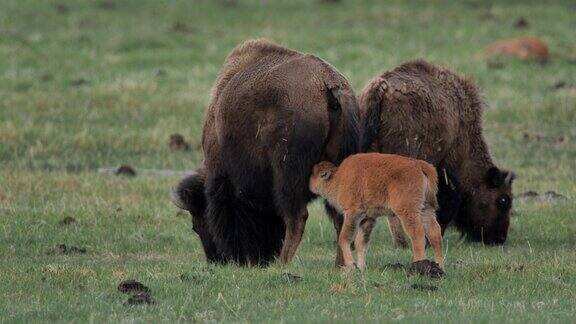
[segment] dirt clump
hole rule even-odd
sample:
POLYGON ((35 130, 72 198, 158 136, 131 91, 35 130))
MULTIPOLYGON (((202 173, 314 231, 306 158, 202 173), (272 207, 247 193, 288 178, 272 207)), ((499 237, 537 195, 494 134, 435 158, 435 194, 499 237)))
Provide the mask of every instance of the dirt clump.
POLYGON ((518 29, 524 29, 529 27, 529 23, 527 19, 525 17, 521 17, 517 19, 514 24, 514 27, 518 29))
POLYGON ((115 172, 116 175, 120 175, 132 177, 137 175, 135 169, 128 165, 121 165, 115 172))
POLYGON ((171 27, 170 31, 178 33, 187 34, 191 33, 194 31, 193 28, 192 28, 185 24, 181 22, 175 22, 171 27))
POLYGON ((77 222, 75 218, 70 216, 66 216, 68 217, 65 217, 61 220, 59 221, 59 225, 69 225, 73 224, 77 222))
POLYGON ((128 299, 124 304, 125 306, 140 305, 149 305, 154 304, 156 303, 149 293, 145 292, 140 292, 136 294, 135 294, 128 299))
POLYGON ((61 3, 58 3, 54 5, 54 8, 58 14, 67 14, 70 12, 70 8, 65 4, 61 3))
POLYGON ((432 278, 440 278, 446 275, 437 263, 429 260, 421 260, 412 263, 409 269, 409 273, 415 273, 428 276, 432 278))
POLYGON ((68 246, 65 244, 58 244, 52 248, 48 251, 48 254, 72 255, 75 254, 84 254, 88 251, 87 250, 86 248, 80 248, 76 246, 68 246))
POLYGON ((498 41, 488 45, 483 51, 483 56, 488 60, 500 57, 508 57, 517 58, 523 60, 535 60, 541 62, 546 62, 549 58, 549 49, 545 42, 538 38, 534 37, 522 37, 518 38, 498 41))
POLYGON ((177 133, 175 133, 170 135, 169 142, 169 146, 171 150, 176 151, 186 151, 190 150, 190 145, 181 134, 177 133))
POLYGON ((434 291, 438 290, 438 287, 433 285, 423 284, 419 283, 415 283, 411 285, 411 287, 412 289, 422 291, 434 291))
POLYGON ((91 82, 83 78, 78 78, 78 79, 71 80, 69 84, 74 87, 79 87, 87 85, 89 85, 91 82))
POLYGON ((118 289, 120 292, 127 293, 143 292, 150 293, 150 289, 146 286, 139 282, 133 279, 123 280, 118 286, 118 289))

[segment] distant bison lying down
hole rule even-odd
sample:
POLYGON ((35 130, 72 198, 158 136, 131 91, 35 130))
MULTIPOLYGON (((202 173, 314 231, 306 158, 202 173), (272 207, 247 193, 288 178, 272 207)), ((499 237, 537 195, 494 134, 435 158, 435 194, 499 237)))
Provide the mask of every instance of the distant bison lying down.
POLYGON ((389 217, 390 224, 398 224, 409 235, 412 246, 414 266, 416 271, 437 277, 443 274, 442 270, 444 262, 442 251, 442 242, 441 229, 436 219, 438 177, 434 166, 424 161, 390 154, 366 153, 349 156, 338 167, 329 162, 322 162, 314 166, 310 182, 310 190, 326 199, 329 204, 344 214, 344 219, 338 242, 343 258, 343 266, 349 271, 354 265, 350 244, 353 239, 357 253, 357 267, 364 271, 366 250, 376 218, 385 215, 389 217), (425 252, 426 236, 430 240, 437 264, 427 261, 425 252))
MULTIPOLYGON (((368 83, 360 97, 363 133, 361 144, 361 150, 397 154, 424 160, 436 166, 440 177, 439 198, 440 209, 438 219, 443 231, 451 221, 458 229, 470 239, 491 244, 501 244, 505 242, 509 226, 509 214, 512 204, 511 186, 514 177, 512 172, 501 170, 494 165, 483 135, 482 124, 483 103, 477 87, 471 80, 465 79, 448 70, 440 68, 421 60, 406 63, 395 69, 375 78, 368 83)), ((397 244, 404 244, 401 229, 391 227, 397 244)))
POLYGON ((277 255, 282 262, 288 262, 294 254, 302 237, 308 215, 306 205, 315 196, 308 190, 308 181, 314 164, 324 160, 339 164, 345 157, 358 151, 359 135, 359 112, 356 98, 347 80, 331 66, 319 58, 284 48, 263 40, 246 41, 233 50, 227 59, 215 82, 204 123, 202 142, 204 161, 197 173, 184 179, 176 189, 176 204, 192 213, 193 228, 200 237, 207 259, 212 262, 234 262, 245 265, 270 263, 277 255))

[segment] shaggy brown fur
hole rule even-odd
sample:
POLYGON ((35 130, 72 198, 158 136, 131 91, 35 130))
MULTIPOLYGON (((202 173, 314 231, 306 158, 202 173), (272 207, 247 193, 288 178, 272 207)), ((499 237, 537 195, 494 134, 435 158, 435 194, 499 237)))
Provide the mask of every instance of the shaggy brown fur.
MULTIPOLYGON (((454 219, 456 226, 470 238, 474 240, 500 244, 506 240, 509 224, 509 213, 512 203, 512 173, 498 169, 493 162, 483 135, 482 124, 483 103, 476 85, 471 80, 463 78, 448 70, 437 67, 421 60, 406 63, 395 69, 375 78, 368 83, 360 97, 363 132, 362 149, 386 153, 398 154, 424 160, 438 167, 441 180, 439 199, 441 224, 444 229, 453 217, 441 216, 457 208, 454 219), (454 196, 461 197, 461 203, 452 202, 446 207, 444 202, 452 200, 454 196)), ((402 231, 394 232, 397 243, 402 244, 402 231)))
POLYGON ((266 264, 279 254, 282 262, 288 262, 294 254, 301 239, 308 214, 305 206, 314 196, 308 189, 308 181, 313 165, 322 160, 328 160, 337 164, 347 156, 358 151, 359 133, 358 127, 359 113, 356 98, 346 79, 331 66, 319 58, 284 48, 264 40, 250 40, 236 47, 228 57, 214 85, 204 124, 202 142, 204 154, 203 166, 198 174, 185 179, 176 190, 177 203, 192 212, 196 232, 200 235, 209 261, 221 262, 233 261, 242 264, 266 264))
POLYGON ((443 268, 442 242, 441 229, 436 220, 435 210, 438 206, 436 198, 438 178, 435 168, 427 162, 390 154, 366 153, 350 156, 338 167, 329 162, 322 162, 314 166, 313 173, 310 179, 310 190, 326 199, 328 203, 344 214, 343 225, 337 242, 342 252, 344 267, 348 269, 354 265, 350 244, 351 239, 354 239, 359 270, 365 270, 365 254, 375 219, 380 216, 387 214, 389 218, 402 226, 411 239, 414 263, 425 259, 426 236, 429 239, 433 248, 436 262, 443 268))

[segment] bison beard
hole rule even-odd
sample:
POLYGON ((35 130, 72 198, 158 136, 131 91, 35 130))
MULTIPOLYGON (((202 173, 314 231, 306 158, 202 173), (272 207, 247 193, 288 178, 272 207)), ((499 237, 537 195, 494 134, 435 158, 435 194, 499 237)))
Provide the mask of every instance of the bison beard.
POLYGON ((234 262, 241 265, 267 265, 281 254, 286 256, 284 263, 292 256, 300 240, 297 234, 303 232, 307 216, 306 205, 313 197, 308 188, 308 181, 313 165, 322 160, 329 160, 337 164, 347 156, 358 151, 359 133, 358 125, 359 113, 356 99, 346 80, 329 65, 315 57, 298 53, 264 41, 248 41, 235 49, 228 58, 216 82, 206 117, 203 134, 204 163, 197 174, 183 179, 175 191, 175 204, 191 213, 194 230, 199 236, 208 261, 219 263, 234 262), (286 253, 285 239, 292 242, 286 253))

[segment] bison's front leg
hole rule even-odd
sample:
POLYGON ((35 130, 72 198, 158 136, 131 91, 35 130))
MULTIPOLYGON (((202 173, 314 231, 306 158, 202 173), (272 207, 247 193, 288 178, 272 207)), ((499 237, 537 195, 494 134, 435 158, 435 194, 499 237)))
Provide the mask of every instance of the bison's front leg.
POLYGON ((305 229, 305 225, 308 217, 308 212, 305 207, 301 212, 296 215, 286 215, 284 218, 286 226, 286 231, 282 249, 280 255, 280 259, 283 264, 289 263, 295 254, 300 243, 305 229))

